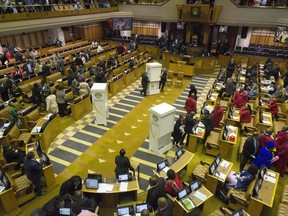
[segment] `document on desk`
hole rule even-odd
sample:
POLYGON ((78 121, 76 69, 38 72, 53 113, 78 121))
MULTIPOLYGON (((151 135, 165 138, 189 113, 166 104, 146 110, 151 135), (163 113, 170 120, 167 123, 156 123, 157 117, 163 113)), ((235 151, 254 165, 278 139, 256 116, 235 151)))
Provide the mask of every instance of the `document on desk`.
POLYGON ((268 181, 274 184, 276 183, 276 179, 267 175, 264 175, 264 180, 267 181, 268 181))
POLYGON ((115 185, 110 184, 106 184, 106 191, 112 191, 114 186, 115 185))
POLYGON ((188 211, 189 211, 195 207, 195 206, 191 199, 189 198, 185 198, 181 200, 182 203, 188 211))
POLYGON ((119 190, 122 191, 127 191, 128 187, 128 182, 122 182, 121 181, 119 190))
POLYGON ((271 172, 267 171, 267 175, 272 177, 276 177, 276 174, 271 172))
POLYGON ((270 121, 264 120, 263 119, 263 123, 266 124, 270 124, 270 121))
POLYGON ((39 133, 41 130, 41 126, 37 126, 32 129, 32 133, 39 133))
POLYGON ((219 165, 222 167, 226 168, 231 164, 229 162, 225 161, 221 161, 221 163, 219 165))
POLYGON ((106 183, 99 183, 99 186, 97 192, 106 192, 107 190, 106 183))
POLYGON ((225 180, 226 175, 220 172, 216 172, 218 173, 215 173, 215 176, 221 179, 225 180))
POLYGON ((202 201, 205 201, 207 197, 206 195, 198 191, 195 191, 197 192, 193 195, 202 201))
POLYGON ((166 174, 170 168, 166 166, 163 170, 166 174))
POLYGON ((47 115, 44 117, 44 120, 49 120, 51 115, 53 114, 51 113, 47 115))

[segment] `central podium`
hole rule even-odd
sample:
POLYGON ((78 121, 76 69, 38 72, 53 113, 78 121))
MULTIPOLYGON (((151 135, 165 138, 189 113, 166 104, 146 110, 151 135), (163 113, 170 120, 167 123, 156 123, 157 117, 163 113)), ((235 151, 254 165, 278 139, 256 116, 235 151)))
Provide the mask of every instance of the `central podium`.
POLYGON ((173 145, 171 141, 171 134, 173 130, 174 126, 174 122, 175 118, 176 108, 166 103, 161 104, 154 107, 150 108, 150 123, 149 144, 149 150, 155 151, 154 152, 158 155, 168 151, 172 148, 173 145))
POLYGON ((93 108, 96 112, 96 115, 95 124, 102 124, 106 126, 107 124, 107 118, 109 117, 108 100, 108 87, 106 83, 94 83, 91 89, 92 99, 93 108))
POLYGON ((159 94, 160 92, 159 86, 161 73, 162 66, 163 65, 157 62, 153 62, 151 63, 146 63, 146 69, 149 82, 148 85, 147 90, 147 94, 150 95, 159 94))

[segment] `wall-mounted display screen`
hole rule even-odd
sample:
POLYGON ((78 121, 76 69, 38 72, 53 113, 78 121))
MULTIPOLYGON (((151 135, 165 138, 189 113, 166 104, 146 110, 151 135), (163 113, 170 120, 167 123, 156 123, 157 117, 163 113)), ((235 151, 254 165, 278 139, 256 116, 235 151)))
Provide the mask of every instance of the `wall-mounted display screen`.
POLYGON ((288 27, 284 26, 277 26, 277 27, 274 38, 274 42, 276 42, 288 44, 288 27))
POLYGON ((113 18, 112 21, 113 30, 117 30, 121 31, 128 30, 132 30, 133 26, 132 22, 132 18, 130 17, 126 17, 122 18, 113 18))

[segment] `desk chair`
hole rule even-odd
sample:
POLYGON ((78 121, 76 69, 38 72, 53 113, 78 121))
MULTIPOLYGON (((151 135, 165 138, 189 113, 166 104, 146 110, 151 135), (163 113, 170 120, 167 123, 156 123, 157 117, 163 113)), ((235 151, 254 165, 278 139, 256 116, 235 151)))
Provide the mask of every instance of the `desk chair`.
POLYGON ((210 163, 204 161, 200 161, 200 164, 195 167, 191 175, 192 180, 197 180, 202 181, 200 182, 204 184, 206 181, 206 175, 207 175, 210 164, 210 163))
POLYGON ((36 109, 32 111, 28 114, 27 113, 28 126, 27 130, 28 129, 30 132, 33 128, 42 117, 46 115, 41 113, 40 112, 39 108, 36 108, 36 109))
POLYGON ((222 207, 222 205, 219 209, 209 214, 208 216, 230 216, 233 212, 229 209, 225 207, 222 207))
POLYGON ((174 72, 170 70, 168 71, 167 84, 168 86, 169 82, 172 86, 173 84, 173 82, 174 72))
POLYGON ((228 97, 223 96, 223 98, 221 98, 220 103, 220 105, 224 108, 222 109, 226 112, 230 106, 231 104, 232 96, 228 97))
POLYGON ((217 131, 213 130, 209 135, 206 140, 205 144, 204 145, 203 152, 204 150, 206 154, 216 156, 219 154, 220 148, 220 131, 217 131))
POLYGON ((248 123, 243 123, 242 121, 241 126, 241 131, 245 134, 243 135, 249 136, 253 134, 253 132, 257 131, 257 127, 256 126, 258 125, 259 121, 259 113, 257 113, 253 116, 252 114, 251 119, 252 120, 248 123))
POLYGON ((2 166, 5 173, 10 176, 14 174, 19 172, 20 171, 15 171, 15 170, 17 163, 15 162, 11 162, 13 163, 6 163, 6 164, 2 166))
POLYGON ((280 202, 286 205, 288 205, 288 185, 284 185, 282 190, 283 190, 281 197, 280 202))
POLYGON ((234 188, 230 188, 227 194, 228 200, 229 198, 229 203, 228 207, 234 210, 236 210, 240 208, 247 209, 249 205, 250 199, 252 195, 252 191, 256 181, 257 176, 250 184, 246 192, 234 188))
POLYGON ((178 72, 177 79, 175 82, 176 85, 178 86, 179 85, 183 86, 184 74, 184 72, 178 72))
POLYGON ((20 147, 21 150, 25 151, 25 145, 29 143, 30 143, 32 137, 31 133, 30 133, 25 129, 19 129, 15 124, 8 133, 9 141, 10 139, 10 144, 15 146, 20 147))
POLYGON ((288 205, 284 204, 280 202, 277 210, 277 216, 279 216, 288 215, 288 205))

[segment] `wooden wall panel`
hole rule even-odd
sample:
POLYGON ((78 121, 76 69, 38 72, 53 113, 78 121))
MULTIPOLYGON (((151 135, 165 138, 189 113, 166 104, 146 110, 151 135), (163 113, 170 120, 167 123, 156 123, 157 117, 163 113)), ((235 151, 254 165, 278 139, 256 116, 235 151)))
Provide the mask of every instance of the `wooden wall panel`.
POLYGON ((36 32, 36 35, 39 45, 41 44, 45 44, 44 43, 41 32, 36 32))
POLYGON ((263 44, 267 45, 284 46, 288 46, 287 44, 280 43, 274 42, 274 37, 272 36, 266 36, 256 35, 252 35, 250 40, 250 44, 263 44))
POLYGON ((21 39, 23 40, 23 44, 25 44, 21 47, 29 48, 33 47, 29 45, 31 45, 29 42, 28 35, 27 34, 23 34, 21 39))
POLYGON ((156 28, 140 27, 135 27, 134 25, 132 32, 130 33, 135 34, 151 35, 156 36, 158 35, 158 30, 160 29, 156 28))

